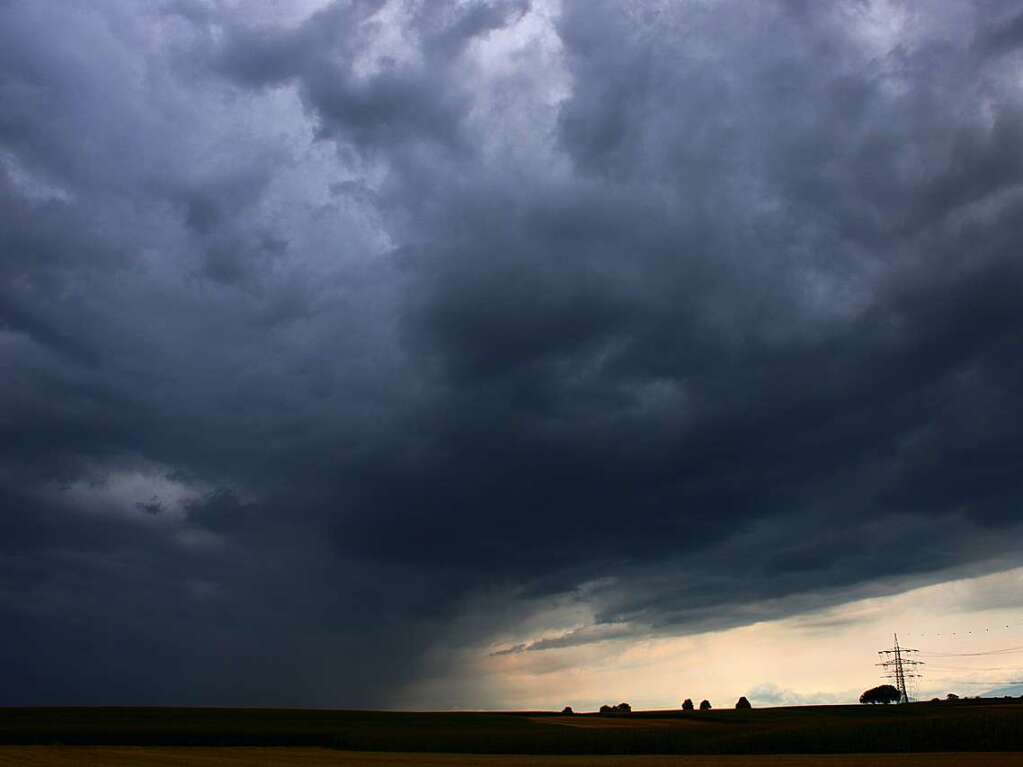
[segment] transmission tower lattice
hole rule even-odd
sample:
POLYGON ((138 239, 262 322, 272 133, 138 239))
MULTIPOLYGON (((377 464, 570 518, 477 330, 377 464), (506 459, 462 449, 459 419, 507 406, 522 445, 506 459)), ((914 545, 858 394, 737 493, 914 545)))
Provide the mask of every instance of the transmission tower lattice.
POLYGON ((923 662, 906 656, 906 654, 919 652, 919 650, 901 647, 896 634, 893 635, 894 642, 892 649, 879 650, 878 653, 882 660, 878 665, 884 669, 883 677, 894 681, 900 695, 900 702, 905 703, 910 701, 909 690, 907 680, 917 679, 923 676, 916 671, 918 667, 925 664, 923 662))

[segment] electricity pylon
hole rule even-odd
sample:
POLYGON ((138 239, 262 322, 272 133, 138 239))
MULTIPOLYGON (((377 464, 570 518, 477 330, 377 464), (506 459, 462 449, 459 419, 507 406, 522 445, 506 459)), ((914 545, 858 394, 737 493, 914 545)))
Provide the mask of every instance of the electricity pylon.
POLYGON ((878 665, 885 669, 884 678, 895 680, 895 685, 900 692, 900 703, 906 703, 910 701, 907 679, 914 679, 923 677, 915 670, 924 662, 903 656, 907 653, 915 653, 919 650, 901 647, 898 641, 897 634, 893 634, 894 643, 892 648, 878 651, 883 660, 878 665))

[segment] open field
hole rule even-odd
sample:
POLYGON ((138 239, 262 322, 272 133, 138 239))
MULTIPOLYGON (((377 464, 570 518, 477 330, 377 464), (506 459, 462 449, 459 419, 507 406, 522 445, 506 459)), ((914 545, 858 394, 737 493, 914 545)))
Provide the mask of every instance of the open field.
POLYGON ((263 746, 332 749, 337 751, 496 754, 845 754, 915 752, 1023 752, 1023 704, 1017 702, 971 701, 962 703, 923 703, 885 707, 855 706, 815 706, 698 712, 652 711, 609 717, 586 714, 571 716, 538 712, 506 713, 436 713, 245 709, 73 708, 0 709, 0 745, 121 746, 263 746))
POLYGON ((1005 754, 973 753, 836 755, 686 756, 554 756, 344 752, 322 749, 282 748, 50 747, 0 747, 0 767, 400 767, 678 767, 882 767, 970 767, 1023 766, 1023 753, 1005 754))

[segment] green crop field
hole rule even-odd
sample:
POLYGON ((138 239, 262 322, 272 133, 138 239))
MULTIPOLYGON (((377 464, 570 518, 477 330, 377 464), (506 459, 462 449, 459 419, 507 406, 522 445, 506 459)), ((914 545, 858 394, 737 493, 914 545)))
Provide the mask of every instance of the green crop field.
POLYGON ((698 712, 654 711, 611 717, 541 713, 435 713, 238 709, 80 708, 0 709, 0 745, 254 747, 309 747, 339 751, 495 754, 597 754, 616 755, 667 754, 841 754, 916 752, 1023 752, 1023 704, 1015 702, 922 703, 897 706, 819 706, 698 712))

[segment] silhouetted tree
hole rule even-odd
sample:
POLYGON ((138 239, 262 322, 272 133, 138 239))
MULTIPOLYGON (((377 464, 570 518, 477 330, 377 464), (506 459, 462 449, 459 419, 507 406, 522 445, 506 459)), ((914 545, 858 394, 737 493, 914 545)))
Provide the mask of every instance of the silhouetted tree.
POLYGON ((736 709, 751 709, 752 707, 749 701, 745 696, 741 696, 738 700, 735 706, 736 709))
POLYGON ((695 708, 691 698, 686 698, 682 704, 682 709, 686 711, 691 711, 695 708))
POLYGON ((700 703, 699 708, 701 711, 708 710, 712 709, 711 703, 705 699, 700 703))
POLYGON ((957 701, 959 698, 959 696, 953 693, 948 693, 946 696, 946 700, 949 701, 957 701))
POLYGON ((881 703, 885 704, 898 702, 901 698, 901 692, 890 683, 866 690, 862 693, 859 700, 864 704, 874 704, 881 703))
POLYGON ((574 712, 571 706, 568 706, 564 707, 561 713, 564 715, 570 715, 574 714, 574 712))
POLYGON ((631 713, 631 708, 630 704, 624 702, 614 706, 602 705, 599 710, 601 714, 607 715, 612 714, 631 713))

